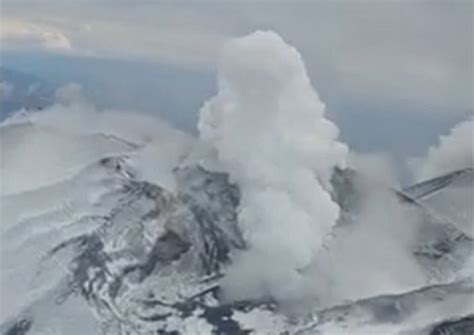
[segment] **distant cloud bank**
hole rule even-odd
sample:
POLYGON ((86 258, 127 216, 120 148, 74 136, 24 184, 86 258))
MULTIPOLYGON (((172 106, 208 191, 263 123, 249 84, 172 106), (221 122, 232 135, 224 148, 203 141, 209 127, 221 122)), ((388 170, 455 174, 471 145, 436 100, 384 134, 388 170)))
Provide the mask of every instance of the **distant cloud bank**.
POLYGON ((2 28, 0 32, 0 38, 7 46, 27 49, 36 48, 57 50, 62 51, 71 51, 73 48, 70 40, 63 32, 51 26, 32 23, 32 22, 17 20, 7 20, 2 23, 2 28))

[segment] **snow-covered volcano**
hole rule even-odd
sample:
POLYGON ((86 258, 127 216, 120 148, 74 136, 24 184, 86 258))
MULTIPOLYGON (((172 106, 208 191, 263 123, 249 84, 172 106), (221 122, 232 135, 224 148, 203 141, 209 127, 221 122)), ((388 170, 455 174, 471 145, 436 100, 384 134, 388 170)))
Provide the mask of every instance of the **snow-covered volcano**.
MULTIPOLYGON (((105 136, 94 136, 94 141, 105 141, 112 147, 121 142, 129 153, 102 157, 80 169, 71 176, 42 187, 2 196, 2 247, 3 251, 2 276, 2 330, 4 334, 303 334, 370 334, 427 331, 437 334, 433 327, 439 323, 443 329, 472 328, 472 299, 472 284, 460 272, 473 248, 472 239, 436 213, 435 208, 425 209, 424 204, 404 193, 393 193, 404 205, 415 208, 425 217, 418 228, 417 247, 411 253, 426 274, 425 286, 403 292, 392 292, 332 306, 317 306, 296 315, 289 314, 274 300, 225 301, 220 298, 220 282, 235 250, 245 249, 246 245, 235 219, 240 199, 239 188, 223 173, 210 172, 198 165, 180 165, 173 170, 177 189, 171 190, 139 178, 133 151, 128 142, 105 136)), ((333 176, 334 197, 344 210, 335 238, 357 223, 358 177, 354 170, 337 170, 333 176)), ((438 184, 437 178, 422 185, 438 184)), ((89 141, 91 137, 84 137, 79 141, 89 141)))
POLYGON ((97 111, 83 100, 62 102, 41 113, 22 114, 1 124, 0 131, 2 148, 1 181, 1 243, 2 251, 0 332, 6 335, 39 334, 98 335, 155 334, 180 335, 211 334, 325 334, 472 334, 474 326, 472 267, 473 263, 472 212, 460 217, 454 206, 465 206, 464 198, 454 191, 454 186, 467 186, 463 191, 472 191, 472 168, 457 172, 400 190, 373 181, 370 175, 344 165, 348 147, 337 140, 337 127, 324 117, 324 106, 309 81, 299 53, 274 33, 261 33, 231 43, 224 54, 218 94, 203 105, 199 140, 164 125, 152 117, 114 111, 97 111))

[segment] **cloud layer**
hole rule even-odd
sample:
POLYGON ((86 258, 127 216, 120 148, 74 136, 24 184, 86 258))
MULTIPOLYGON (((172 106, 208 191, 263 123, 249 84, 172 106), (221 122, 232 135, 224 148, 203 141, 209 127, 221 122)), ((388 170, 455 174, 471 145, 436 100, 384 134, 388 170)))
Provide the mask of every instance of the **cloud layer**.
POLYGON ((9 47, 24 49, 46 49, 60 51, 64 52, 72 50, 72 44, 68 37, 59 29, 43 24, 36 24, 28 21, 12 20, 7 20, 2 21, 2 28, 0 32, 0 40, 9 47))
POLYGON ((212 69, 216 66, 217 52, 227 38, 241 35, 257 29, 271 29, 277 31, 300 50, 306 59, 309 72, 318 74, 318 90, 326 101, 336 95, 342 95, 357 99, 369 99, 376 103, 415 103, 421 106, 434 106, 438 112, 458 113, 472 107, 472 74, 473 9, 471 1, 443 2, 338 2, 334 3, 316 2, 260 2, 251 6, 237 2, 194 4, 180 4, 157 2, 141 2, 133 5, 107 1, 85 2, 66 2, 54 0, 31 2, 6 0, 4 6, 7 20, 15 22, 15 30, 7 26, 11 39, 3 42, 5 47, 11 47, 15 40, 34 39, 36 45, 63 49, 73 46, 75 52, 103 57, 129 58, 133 57, 202 70, 212 69), (444 22, 441 28, 438 22, 444 22))

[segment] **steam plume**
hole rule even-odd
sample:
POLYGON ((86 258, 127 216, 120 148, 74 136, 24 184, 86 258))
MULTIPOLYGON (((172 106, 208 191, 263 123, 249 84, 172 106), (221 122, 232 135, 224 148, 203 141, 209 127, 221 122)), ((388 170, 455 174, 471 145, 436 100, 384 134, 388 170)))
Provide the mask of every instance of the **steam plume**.
POLYGON ((258 31, 248 36, 230 41, 223 49, 219 70, 217 95, 206 102, 201 111, 199 125, 200 137, 215 149, 219 162, 241 188, 242 195, 238 219, 250 248, 236 256, 223 284, 226 294, 232 298, 240 298, 269 296, 279 299, 299 299, 304 294, 305 278, 300 272, 311 264, 339 216, 339 206, 332 201, 328 191, 330 177, 335 166, 344 166, 348 149, 345 145, 337 141, 338 128, 324 117, 325 107, 312 87, 299 52, 275 33, 258 31))
POLYGON ((455 170, 474 166, 473 154, 474 128, 474 120, 472 116, 471 118, 460 123, 453 127, 448 135, 441 136, 437 145, 430 147, 425 157, 414 160, 413 164, 415 179, 420 180, 435 177, 455 170))

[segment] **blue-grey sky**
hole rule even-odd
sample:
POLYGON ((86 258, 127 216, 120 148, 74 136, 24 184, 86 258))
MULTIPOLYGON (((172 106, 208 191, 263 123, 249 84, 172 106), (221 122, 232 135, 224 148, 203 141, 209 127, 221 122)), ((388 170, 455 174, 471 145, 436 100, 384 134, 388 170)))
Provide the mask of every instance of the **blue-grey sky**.
POLYGON ((327 106, 328 117, 335 121, 341 130, 341 136, 355 150, 365 152, 386 152, 397 157, 419 155, 473 109, 473 1, 377 1, 341 0, 332 2, 326 1, 126 1, 4 0, 1 26, 2 64, 7 67, 28 72, 54 83, 80 82, 97 104, 157 114, 181 128, 194 130, 200 104, 215 92, 214 77, 219 47, 228 39, 260 29, 273 29, 301 52, 314 86, 327 106))

